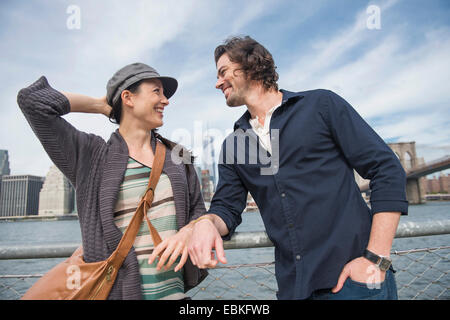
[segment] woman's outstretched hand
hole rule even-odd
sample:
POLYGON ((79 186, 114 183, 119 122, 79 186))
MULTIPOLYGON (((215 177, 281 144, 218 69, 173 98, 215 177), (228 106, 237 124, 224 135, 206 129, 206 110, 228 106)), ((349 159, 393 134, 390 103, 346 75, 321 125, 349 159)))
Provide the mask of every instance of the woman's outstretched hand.
POLYGON ((181 254, 181 260, 176 266, 174 270, 176 272, 182 268, 186 262, 188 257, 188 252, 187 245, 190 240, 192 233, 193 228, 192 225, 187 225, 181 229, 174 235, 168 238, 163 240, 153 251, 149 258, 149 264, 152 264, 159 256, 157 267, 158 272, 164 267, 165 270, 168 270, 175 262, 181 254))

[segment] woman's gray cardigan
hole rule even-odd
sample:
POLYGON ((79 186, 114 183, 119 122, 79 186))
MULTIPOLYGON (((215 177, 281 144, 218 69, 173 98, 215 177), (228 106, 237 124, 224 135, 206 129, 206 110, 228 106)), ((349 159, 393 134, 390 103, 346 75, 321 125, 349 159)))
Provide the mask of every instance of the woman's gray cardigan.
MULTIPOLYGON (((107 142, 97 135, 80 132, 60 116, 70 113, 70 104, 67 98, 49 85, 45 77, 41 77, 33 84, 18 93, 18 104, 34 132, 51 159, 70 181, 76 190, 77 208, 81 230, 84 258, 85 262, 95 262, 107 259, 116 248, 122 236, 122 232, 115 226, 113 212, 128 161, 128 146, 117 129, 107 142)), ((182 228, 190 221, 202 215, 206 212, 197 175, 192 165, 176 164, 171 160, 171 152, 167 151, 163 171, 169 177, 173 191, 178 227, 182 228)), ((141 283, 138 264, 134 248, 132 248, 119 271, 116 280, 108 299, 141 299, 141 283)), ((207 274, 206 270, 201 270, 192 265, 190 258, 184 267, 185 291, 189 290, 205 278, 207 274)), ((156 139, 152 133, 151 146, 155 151, 156 139)))

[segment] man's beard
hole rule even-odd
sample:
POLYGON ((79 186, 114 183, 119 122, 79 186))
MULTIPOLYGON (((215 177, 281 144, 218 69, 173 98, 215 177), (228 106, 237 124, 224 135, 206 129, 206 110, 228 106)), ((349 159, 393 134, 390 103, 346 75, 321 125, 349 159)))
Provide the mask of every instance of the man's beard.
POLYGON ((245 100, 244 95, 245 90, 242 88, 240 90, 236 90, 233 88, 232 87, 232 91, 229 95, 227 99, 226 97, 226 102, 229 107, 234 107, 241 106, 245 104, 245 100))

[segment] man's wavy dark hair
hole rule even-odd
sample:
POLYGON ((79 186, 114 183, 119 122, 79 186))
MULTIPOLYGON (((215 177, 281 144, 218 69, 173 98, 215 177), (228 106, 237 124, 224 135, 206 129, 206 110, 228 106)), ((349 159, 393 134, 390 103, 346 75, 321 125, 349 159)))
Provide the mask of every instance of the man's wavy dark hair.
POLYGON ((247 79, 257 81, 262 83, 263 87, 267 90, 273 89, 278 90, 277 82, 279 78, 273 58, 269 51, 263 46, 255 40, 248 36, 243 37, 232 37, 226 40, 223 44, 218 46, 214 52, 216 65, 221 56, 226 53, 231 61, 239 64, 247 79))

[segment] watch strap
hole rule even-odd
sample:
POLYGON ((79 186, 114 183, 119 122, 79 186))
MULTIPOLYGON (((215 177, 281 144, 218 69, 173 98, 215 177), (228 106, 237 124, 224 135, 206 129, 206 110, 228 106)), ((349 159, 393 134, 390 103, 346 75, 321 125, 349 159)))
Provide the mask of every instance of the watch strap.
POLYGON ((365 258, 377 265, 382 271, 387 271, 389 268, 391 264, 391 260, 385 257, 380 256, 366 249, 365 250, 363 256, 365 258))

